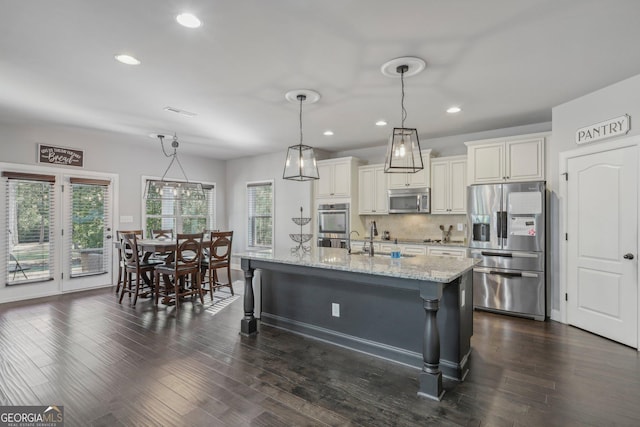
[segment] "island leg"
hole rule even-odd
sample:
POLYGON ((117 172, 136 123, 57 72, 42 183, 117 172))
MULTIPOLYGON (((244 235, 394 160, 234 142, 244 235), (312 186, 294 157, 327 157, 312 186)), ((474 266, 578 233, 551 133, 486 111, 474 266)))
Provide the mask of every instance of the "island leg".
POLYGON ((248 262, 246 265, 244 260, 242 260, 242 268, 244 272, 245 279, 244 296, 244 317, 241 321, 241 329, 240 334, 247 336, 257 334, 257 322, 254 316, 254 296, 252 283, 254 274, 254 269, 249 267, 248 262))
POLYGON ((418 395, 440 401, 444 395, 444 391, 442 385, 442 373, 439 367, 440 353, 440 341, 436 318, 439 307, 439 299, 432 299, 430 300, 423 300, 423 304, 426 314, 424 327, 423 348, 423 366, 422 371, 419 375, 419 388, 418 395))

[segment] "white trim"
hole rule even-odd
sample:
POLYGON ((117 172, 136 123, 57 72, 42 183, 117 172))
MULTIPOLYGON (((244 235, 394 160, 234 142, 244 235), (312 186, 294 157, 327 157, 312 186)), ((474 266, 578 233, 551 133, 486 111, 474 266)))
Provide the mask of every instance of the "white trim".
MULTIPOLYGON (((636 135, 614 141, 602 142, 592 145, 585 146, 559 153, 559 198, 558 202, 559 214, 559 293, 560 300, 559 305, 559 310, 552 310, 552 319, 557 320, 563 323, 568 323, 567 318, 567 302, 564 297, 567 290, 567 274, 568 246, 567 242, 563 237, 567 230, 567 197, 568 185, 563 176, 566 173, 569 159, 632 146, 640 146, 640 135, 636 135), (554 319, 554 311, 557 315, 554 319)), ((638 315, 638 343, 640 343, 640 315, 638 315)), ((639 243, 636 249, 636 258, 640 253, 640 238, 639 243)), ((638 292, 638 298, 637 307, 640 312, 640 292, 638 292)), ((638 228, 640 231, 640 215, 638 215, 638 228)), ((640 344, 636 349, 640 352, 640 344)))

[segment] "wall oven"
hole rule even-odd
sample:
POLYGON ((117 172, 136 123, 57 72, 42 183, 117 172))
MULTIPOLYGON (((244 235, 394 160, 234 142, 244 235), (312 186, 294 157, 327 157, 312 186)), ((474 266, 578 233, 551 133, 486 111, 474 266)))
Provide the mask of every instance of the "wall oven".
POLYGON ((349 215, 349 203, 343 203, 341 204, 322 204, 318 206, 317 225, 318 223, 318 247, 329 247, 346 248, 350 230, 349 215))
POLYGON ((389 213, 430 213, 430 188, 426 187, 421 188, 393 189, 388 190, 388 199, 389 213))

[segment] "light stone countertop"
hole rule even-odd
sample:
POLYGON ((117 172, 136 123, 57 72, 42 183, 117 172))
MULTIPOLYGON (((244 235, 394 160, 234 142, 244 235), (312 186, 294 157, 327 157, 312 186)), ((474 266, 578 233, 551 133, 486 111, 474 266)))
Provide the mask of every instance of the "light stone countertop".
POLYGON ((420 255, 393 259, 388 255, 381 254, 371 257, 365 254, 349 254, 346 249, 313 247, 310 252, 291 252, 290 248, 274 253, 270 251, 237 253, 232 255, 244 259, 267 261, 277 263, 352 272, 375 275, 447 283, 452 281, 473 268, 476 260, 469 258, 461 258, 420 255))

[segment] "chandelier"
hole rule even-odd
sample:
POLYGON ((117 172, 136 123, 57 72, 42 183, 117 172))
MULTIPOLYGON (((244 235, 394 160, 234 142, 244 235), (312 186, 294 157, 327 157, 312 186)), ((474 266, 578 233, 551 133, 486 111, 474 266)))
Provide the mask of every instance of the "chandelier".
POLYGON ((160 141, 163 154, 167 157, 172 158, 160 180, 147 180, 145 188, 144 198, 148 200, 160 200, 164 199, 177 200, 196 200, 205 199, 205 194, 201 183, 194 182, 190 182, 178 158, 177 149, 179 146, 177 136, 175 133, 171 145, 173 152, 166 152, 164 145, 164 135, 156 135, 160 141), (175 161, 177 163, 185 179, 184 181, 174 180, 168 180, 164 178, 175 161))

